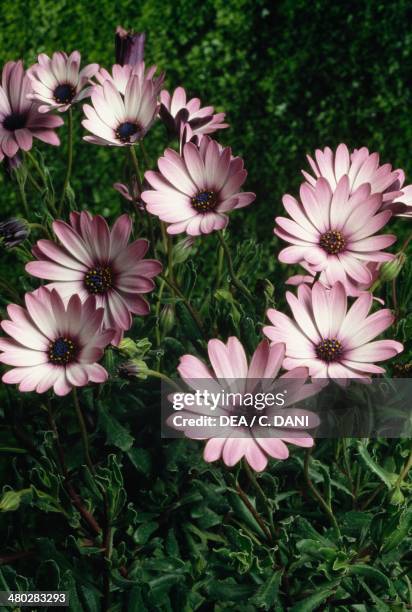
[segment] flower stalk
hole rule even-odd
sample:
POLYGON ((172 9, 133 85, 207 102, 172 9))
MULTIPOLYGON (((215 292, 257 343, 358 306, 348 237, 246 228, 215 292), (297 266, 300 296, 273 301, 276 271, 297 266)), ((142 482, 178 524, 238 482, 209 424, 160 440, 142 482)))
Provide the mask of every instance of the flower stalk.
POLYGON ((67 163, 66 172, 60 203, 58 210, 58 217, 62 213, 66 197, 66 193, 68 189, 72 171, 73 157, 73 121, 72 108, 70 107, 67 114, 68 118, 67 126, 68 128, 67 158, 67 163))

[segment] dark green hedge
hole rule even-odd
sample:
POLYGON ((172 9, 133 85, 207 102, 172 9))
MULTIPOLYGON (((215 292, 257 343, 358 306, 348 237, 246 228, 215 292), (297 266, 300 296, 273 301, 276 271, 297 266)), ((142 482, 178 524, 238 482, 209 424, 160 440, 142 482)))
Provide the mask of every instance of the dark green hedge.
MULTIPOLYGON (((147 59, 167 70, 167 84, 172 87, 182 84, 193 94, 227 112, 231 128, 221 135, 221 140, 232 145, 236 153, 244 156, 249 170, 249 188, 258 191, 256 213, 242 217, 249 231, 256 224, 262 229, 274 215, 283 192, 297 188, 301 168, 305 166, 304 154, 318 146, 335 145, 343 140, 354 146, 366 145, 381 152, 383 158, 412 172, 409 149, 412 134, 411 107, 412 34, 409 26, 412 8, 406 0, 332 3, 326 0, 284 0, 280 2, 241 0, 207 0, 195 3, 189 0, 101 1, 97 2, 4 0, 1 4, 0 62, 22 56, 30 64, 40 51, 80 49, 86 60, 98 62, 108 67, 113 62, 113 33, 117 24, 147 32, 147 59)), ((83 143, 76 152, 77 187, 81 186, 85 204, 107 205, 111 211, 118 200, 111 188, 112 182, 120 177, 120 156, 118 151, 100 149, 83 143)), ((155 158, 162 150, 163 132, 158 129, 151 139, 151 152, 155 158)), ((53 163, 59 164, 59 157, 44 147, 53 163)))

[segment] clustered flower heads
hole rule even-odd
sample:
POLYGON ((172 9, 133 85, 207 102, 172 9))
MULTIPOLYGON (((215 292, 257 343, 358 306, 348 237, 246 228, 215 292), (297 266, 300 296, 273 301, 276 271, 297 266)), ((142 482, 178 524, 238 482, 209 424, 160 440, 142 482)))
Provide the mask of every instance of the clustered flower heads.
MULTIPOLYGON (((37 63, 25 72, 22 61, 8 62, 3 69, 0 90, 0 160, 7 159, 9 168, 28 170, 24 153, 33 147, 33 137, 51 145, 60 145, 55 129, 63 124, 62 117, 52 113, 68 111, 68 127, 71 131, 72 106, 88 97, 90 103, 83 104, 85 141, 97 145, 126 148, 134 165, 128 184, 118 182, 113 186, 123 197, 122 205, 133 208, 136 224, 128 214, 121 214, 110 227, 102 216, 85 210, 64 215, 65 190, 61 201, 63 214, 46 230, 55 240, 41 239, 31 248, 35 260, 25 265, 28 274, 51 283, 25 294, 25 307, 10 303, 7 319, 0 324, 7 337, 0 338, 0 362, 13 367, 1 379, 6 383, 19 385, 19 391, 43 393, 51 389, 58 395, 66 395, 74 387, 105 382, 109 374, 99 363, 108 344, 117 345, 131 328, 134 316, 148 315, 151 305, 142 297, 152 291, 163 264, 156 259, 145 258, 150 243, 143 237, 129 243, 132 232, 141 234, 141 220, 146 217, 154 245, 166 227, 171 246, 174 234, 186 234, 179 251, 190 258, 193 238, 226 229, 230 212, 249 206, 255 199, 255 193, 241 190, 248 176, 243 161, 215 139, 216 132, 228 127, 224 112, 215 112, 214 106, 202 106, 199 98, 189 98, 182 86, 170 92, 163 88, 165 75, 144 63, 144 34, 129 32, 120 27, 116 30, 116 62, 110 71, 93 63, 81 68, 80 52, 40 54, 37 63), (141 177, 138 162, 140 144, 156 120, 161 120, 177 148, 167 148, 157 162, 158 171, 147 168, 141 177)), ((398 273, 405 255, 388 252, 397 237, 385 231, 394 216, 412 217, 412 185, 405 185, 405 172, 380 163, 379 155, 363 147, 350 152, 344 143, 334 151, 328 147, 308 157, 311 172, 303 171, 304 181, 297 197, 287 194, 282 198, 286 216, 276 216, 274 234, 287 245, 279 251, 281 263, 302 266, 304 274, 293 274, 287 282, 298 286, 297 293, 285 293, 293 316, 269 308, 262 339, 249 362, 238 338, 209 340, 208 353, 211 369, 195 355, 182 355, 178 369, 181 379, 196 388, 196 379, 207 379, 212 386, 218 381, 243 380, 242 393, 250 388, 252 379, 298 381, 296 396, 308 396, 316 386, 314 379, 337 380, 366 379, 386 371, 378 364, 397 355, 403 348, 398 341, 377 338, 393 324, 394 316, 373 293, 374 287, 388 275, 398 273)), ((257 471, 265 469, 269 458, 287 459, 290 444, 309 447, 314 443, 309 435, 268 438, 248 429, 242 439, 229 429, 220 437, 206 437, 205 461, 223 460, 230 467, 243 458, 257 471)), ((0 224, 0 238, 3 245, 17 247, 29 234, 27 222, 13 218, 0 224)), ((170 330, 174 325, 174 309, 168 304, 157 319, 170 330)), ((177 248, 169 250, 168 275, 180 262, 177 248)), ((239 281, 233 285, 253 299, 250 290, 239 281)), ((165 278, 169 287, 185 298, 170 278, 165 278)), ((72 159, 69 146, 68 174, 64 184, 67 189, 72 159)), ((184 434, 199 439, 203 437, 188 430, 184 434)), ((130 374, 138 367, 132 357, 130 374)), ((139 357, 145 368, 144 379, 151 372, 139 357)), ((229 267, 233 280, 233 266, 229 255, 229 267)), ((220 234, 226 256, 228 248, 220 234)))
POLYGON ((122 337, 124 331, 130 329, 132 322, 132 314, 145 315, 149 313, 149 304, 141 295, 153 291, 154 285, 153 278, 161 272, 162 267, 159 261, 151 259, 143 259, 149 247, 148 240, 141 239, 128 244, 132 228, 132 223, 129 215, 123 215, 117 219, 111 230, 103 217, 99 215, 93 217, 89 212, 70 213, 70 224, 60 221, 53 221, 53 231, 62 244, 57 244, 49 240, 41 239, 32 250, 39 261, 29 262, 26 266, 26 271, 34 276, 53 281, 47 288, 57 290, 65 301, 75 294, 84 302, 90 295, 95 295, 97 307, 104 307, 103 327, 117 329, 112 342, 117 345, 122 337))

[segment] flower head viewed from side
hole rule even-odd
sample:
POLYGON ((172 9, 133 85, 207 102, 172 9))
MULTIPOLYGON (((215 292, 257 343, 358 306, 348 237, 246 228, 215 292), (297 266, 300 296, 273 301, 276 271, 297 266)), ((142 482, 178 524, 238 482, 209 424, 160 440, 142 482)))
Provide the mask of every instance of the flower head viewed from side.
POLYGON ((32 252, 39 261, 29 262, 26 266, 26 271, 34 276, 54 281, 46 287, 56 289, 65 302, 73 294, 77 294, 84 302, 90 294, 95 296, 97 306, 104 308, 103 327, 117 330, 111 343, 118 344, 124 332, 130 328, 132 323, 132 314, 145 315, 149 313, 149 305, 142 295, 153 290, 154 286, 153 278, 160 273, 162 266, 157 260, 143 259, 149 245, 146 240, 140 239, 128 244, 132 227, 131 218, 126 214, 119 217, 110 230, 104 218, 99 215, 93 216, 85 211, 79 213, 70 213, 70 224, 57 220, 53 224, 53 231, 62 244, 57 244, 49 240, 39 240, 32 252))
POLYGON ((134 145, 145 136, 157 116, 158 108, 158 102, 157 98, 159 85, 150 70, 151 76, 145 73, 143 63, 133 66, 114 66, 112 78, 109 73, 98 72, 97 77, 101 84, 94 87, 91 96, 92 105, 86 104, 82 107, 87 118, 82 121, 82 125, 93 135, 84 135, 84 140, 96 144, 121 147, 134 145))
POLYGON ((106 370, 97 363, 103 356, 104 349, 111 341, 114 331, 110 330, 100 331, 104 312, 102 308, 96 308, 95 296, 91 296, 82 304, 79 296, 73 294, 66 307, 57 292, 42 287, 32 293, 27 293, 25 297, 26 309, 12 303, 7 309, 10 319, 1 321, 1 327, 11 338, 0 338, 0 362, 15 367, 4 374, 2 379, 4 383, 19 384, 19 390, 23 392, 33 391, 43 393, 52 387, 57 395, 63 396, 70 392, 72 387, 83 386, 91 382, 101 383, 106 381, 108 376, 106 370))
POLYGON ((329 290, 317 281, 311 289, 306 285, 299 285, 297 296, 290 292, 286 292, 286 298, 293 315, 293 319, 277 310, 269 308, 267 315, 272 324, 263 328, 264 333, 273 343, 284 342, 286 346, 286 357, 282 366, 288 370, 304 366, 309 368, 310 375, 314 377, 342 380, 350 378, 368 378, 372 373, 381 374, 386 371, 375 363, 394 357, 403 350, 402 344, 393 340, 380 340, 371 342, 393 323, 394 317, 389 309, 382 309, 368 316, 374 297, 369 293, 363 293, 347 310, 347 296, 344 286, 338 282, 329 290))
POLYGON ((0 88, 0 161, 5 157, 13 158, 19 150, 28 151, 33 147, 33 137, 52 145, 59 145, 60 141, 54 129, 63 124, 63 120, 53 115, 40 113, 38 103, 27 98, 33 92, 31 82, 24 70, 23 64, 20 60, 16 62, 11 61, 5 64, 2 73, 2 82, 0 88))
MULTIPOLYGON (((196 388, 197 384, 210 382, 210 390, 221 389, 227 384, 231 391, 243 393, 251 392, 258 381, 268 381, 268 385, 276 381, 285 353, 285 346, 281 343, 271 346, 264 339, 255 350, 249 365, 243 346, 236 337, 230 337, 226 344, 216 338, 208 342, 208 353, 212 371, 198 358, 189 354, 181 357, 178 371, 182 379, 191 387, 196 388)), ((233 466, 244 457, 254 470, 261 471, 266 467, 269 458, 286 459, 289 455, 288 443, 303 447, 313 447, 313 439, 308 435, 293 435, 285 430, 283 437, 257 437, 252 429, 243 432, 243 437, 237 437, 238 427, 227 428, 225 437, 209 437, 204 450, 204 458, 208 463, 222 458, 226 466, 233 466)), ((312 389, 313 385, 304 385, 308 375, 308 368, 298 368, 279 377, 280 390, 290 384, 289 390, 295 389, 293 403, 298 397, 305 398, 316 392, 312 389)), ((195 432, 189 436, 201 440, 204 436, 196 436, 195 432)), ((214 415, 222 413, 218 408, 214 415)))
POLYGON ((364 184, 350 194, 349 178, 345 175, 340 180, 333 192, 327 180, 321 177, 317 180, 314 188, 305 183, 301 186, 300 193, 301 203, 288 194, 283 197, 283 204, 292 219, 277 216, 275 234, 292 245, 279 252, 279 261, 286 263, 307 263, 313 272, 321 272, 319 280, 329 287, 339 280, 345 284, 358 283, 369 287, 373 280, 373 276, 367 262, 380 262, 392 260, 395 256, 382 250, 395 243, 396 235, 375 235, 387 222, 392 214, 390 210, 380 211, 381 194, 370 195, 370 185, 364 184))
POLYGON ((337 148, 335 152, 328 147, 316 150, 314 158, 307 156, 313 175, 305 171, 302 172, 307 182, 314 187, 318 178, 323 177, 328 181, 333 192, 344 175, 348 175, 350 195, 354 192, 363 184, 369 183, 371 188, 371 194, 382 194, 382 199, 381 209, 390 209, 395 213, 402 212, 406 208, 401 204, 404 202, 403 189, 409 190, 412 186, 404 187, 405 175, 402 169, 393 170, 391 164, 380 165, 379 153, 370 153, 366 146, 355 150, 351 153, 346 145, 342 143, 337 148))
POLYGON ((160 172, 148 171, 144 177, 153 189, 144 191, 141 197, 147 205, 147 210, 169 224, 167 231, 170 234, 186 233, 193 236, 204 234, 225 228, 228 222, 227 213, 234 209, 243 208, 255 200, 255 193, 239 191, 247 176, 242 159, 238 157, 232 157, 230 147, 223 148, 205 135, 198 147, 192 143, 184 144, 182 157, 172 149, 167 149, 158 162, 160 172))
POLYGON ((63 52, 55 52, 50 59, 44 52, 38 56, 38 63, 30 67, 27 73, 32 82, 33 93, 29 94, 29 98, 40 102, 39 111, 45 113, 52 109, 56 109, 60 112, 65 112, 69 107, 90 95, 91 87, 85 87, 91 83, 90 79, 99 71, 99 64, 89 64, 80 70, 81 56, 78 51, 74 51, 69 55, 63 52))
POLYGON ((115 50, 116 64, 121 66, 128 65, 134 65, 143 61, 144 55, 145 33, 137 33, 130 31, 128 31, 120 26, 116 27, 115 40, 115 50))
POLYGON ((175 89, 172 95, 166 90, 161 91, 160 96, 160 100, 161 104, 159 112, 161 118, 170 132, 180 136, 182 126, 188 123, 194 136, 206 134, 210 134, 220 129, 228 128, 228 124, 224 122, 225 117, 225 113, 214 113, 214 106, 201 107, 201 102, 199 98, 194 98, 187 100, 186 92, 182 86, 175 89))
POLYGON ((0 223, 0 245, 4 245, 5 247, 10 248, 19 245, 27 239, 30 233, 30 229, 28 223, 24 219, 14 218, 10 218, 0 223))

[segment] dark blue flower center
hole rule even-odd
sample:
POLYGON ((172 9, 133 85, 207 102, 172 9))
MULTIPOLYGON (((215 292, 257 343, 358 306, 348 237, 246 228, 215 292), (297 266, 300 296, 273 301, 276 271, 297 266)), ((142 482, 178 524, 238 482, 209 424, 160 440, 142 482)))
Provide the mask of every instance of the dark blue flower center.
POLYGON ((345 239, 341 232, 336 230, 330 230, 325 233, 321 235, 320 239, 319 244, 328 254, 338 254, 345 250, 345 246, 346 244, 345 239))
POLYGON ((112 288, 113 281, 113 277, 112 272, 110 268, 106 266, 107 267, 96 267, 91 269, 86 273, 85 278, 85 284, 88 291, 92 294, 103 294, 112 288))
POLYGON ((217 205, 217 198, 216 194, 212 191, 202 191, 196 195, 191 198, 192 207, 198 212, 205 213, 211 211, 215 209, 217 205))
POLYGON ((65 104, 70 103, 75 96, 76 92, 75 88, 69 84, 59 84, 54 90, 53 95, 56 102, 61 104, 65 104))
POLYGON ((73 361, 75 357, 76 351, 76 347, 72 340, 68 338, 64 337, 60 337, 49 345, 49 358, 50 362, 56 365, 65 365, 73 361))
POLYGON ((116 131, 116 136, 120 141, 125 143, 130 142, 130 138, 136 134, 139 130, 139 126, 137 124, 130 122, 124 122, 119 125, 116 131))
POLYGON ((323 339, 317 346, 315 350, 318 358, 328 363, 335 361, 342 355, 343 348, 341 342, 334 338, 332 339, 323 339))
POLYGON ((25 114, 21 113, 12 113, 5 117, 2 124, 4 129, 12 132, 16 130, 24 128, 26 124, 27 118, 25 114))

